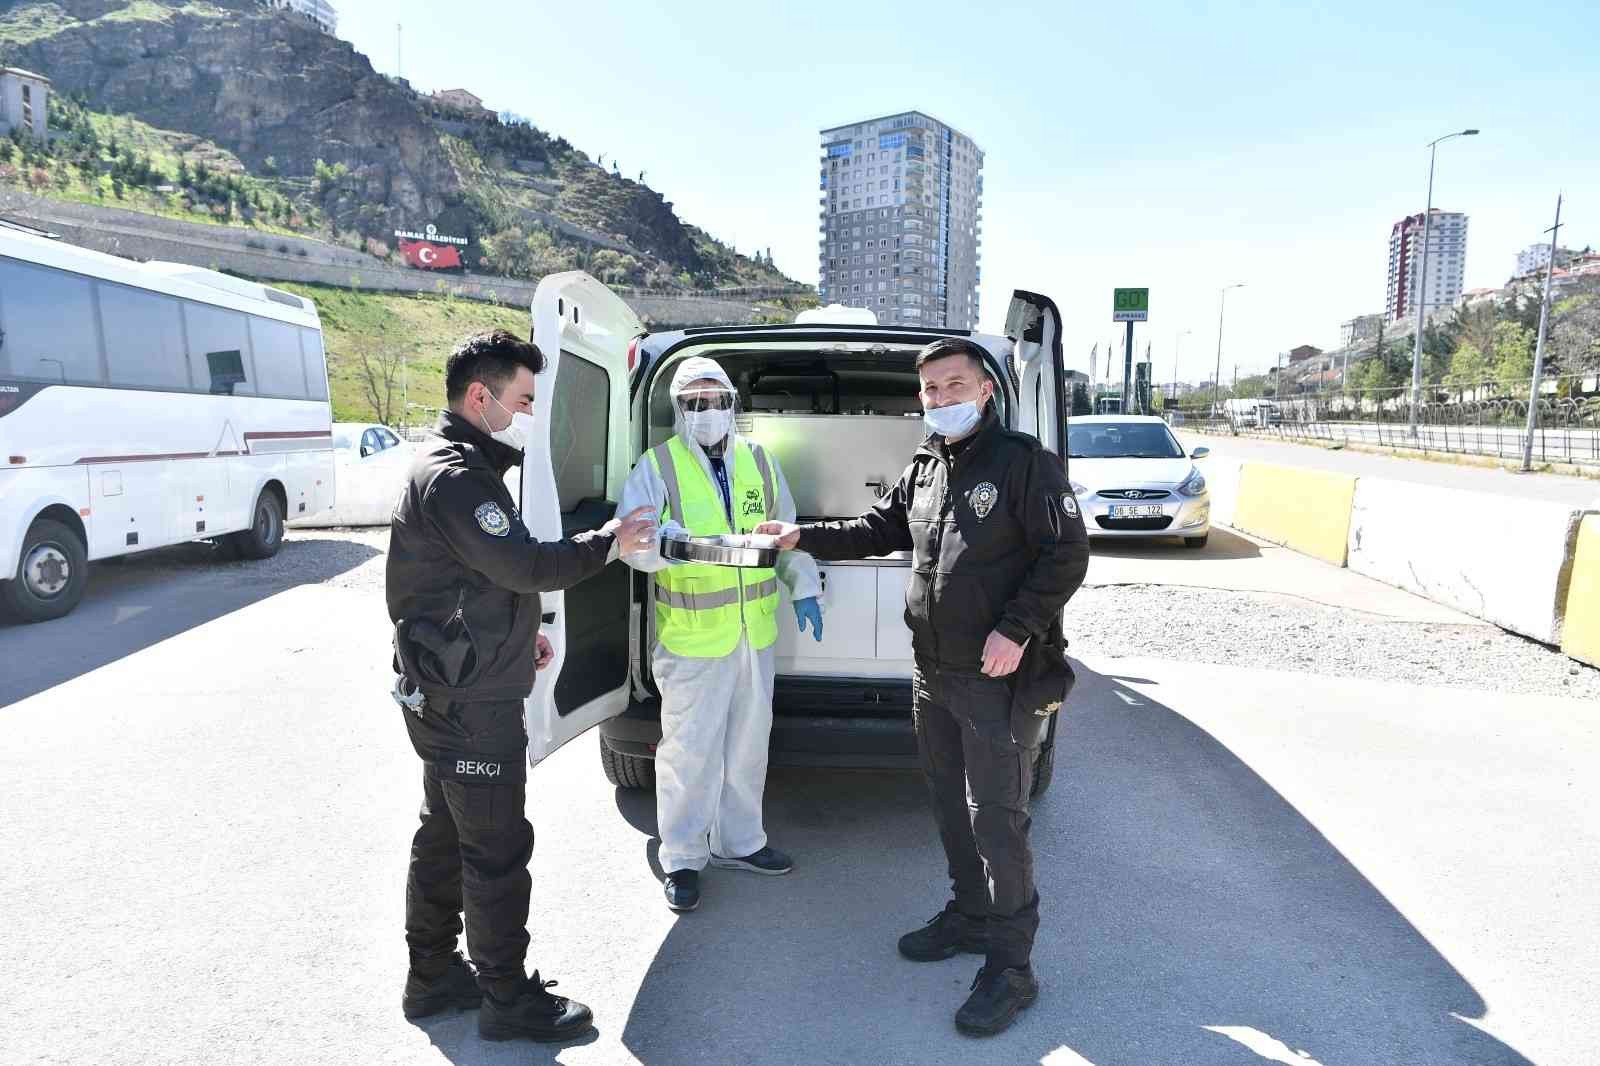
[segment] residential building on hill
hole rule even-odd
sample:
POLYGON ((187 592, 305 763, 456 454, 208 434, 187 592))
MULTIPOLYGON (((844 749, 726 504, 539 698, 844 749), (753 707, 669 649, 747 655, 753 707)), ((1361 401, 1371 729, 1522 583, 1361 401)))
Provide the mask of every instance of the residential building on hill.
POLYGON ((431 99, 442 106, 472 118, 493 119, 497 117, 495 112, 485 107, 481 98, 467 90, 457 88, 436 91, 431 94, 431 99))
POLYGON ((871 309, 880 323, 975 329, 979 312, 983 151, 966 135, 923 113, 911 111, 820 130, 819 295, 824 302, 871 309))
POLYGON ((327 0, 266 0, 270 7, 291 12, 302 17, 316 25, 322 32, 331 36, 336 35, 338 16, 335 6, 327 0))
POLYGON ((0 67, 0 134, 8 133, 16 128, 41 139, 47 138, 47 122, 48 100, 51 83, 45 76, 17 68, 0 67))
POLYGON ((1465 214, 1434 209, 1428 224, 1427 279, 1419 278, 1422 269, 1424 217, 1421 213, 1407 217, 1394 224, 1391 234, 1386 294, 1386 313, 1391 321, 1415 319, 1418 299, 1428 308, 1449 308, 1461 296, 1464 280, 1468 219, 1465 214))

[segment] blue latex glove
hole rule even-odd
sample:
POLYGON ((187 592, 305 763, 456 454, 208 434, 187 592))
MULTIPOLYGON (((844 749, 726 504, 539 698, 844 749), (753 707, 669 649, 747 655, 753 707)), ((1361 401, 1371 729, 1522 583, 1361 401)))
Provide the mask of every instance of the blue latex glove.
POLYGON ((818 642, 822 641, 823 629, 822 613, 816 597, 810 597, 793 602, 798 629, 804 633, 808 619, 812 627, 814 638, 818 642))

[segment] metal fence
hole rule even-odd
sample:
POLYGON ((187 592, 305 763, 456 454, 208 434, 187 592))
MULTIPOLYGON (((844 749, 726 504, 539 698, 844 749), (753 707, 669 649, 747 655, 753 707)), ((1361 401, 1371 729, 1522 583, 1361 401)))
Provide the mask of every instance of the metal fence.
MULTIPOLYGON (((1306 393, 1226 403, 1220 412, 1208 404, 1191 407, 1180 403, 1175 421, 1195 429, 1287 438, 1366 444, 1424 451, 1521 459, 1527 437, 1528 384, 1489 382, 1476 385, 1426 385, 1412 430, 1410 387, 1306 393)), ((1542 383, 1532 453, 1535 462, 1600 466, 1600 373, 1549 378, 1542 383)))

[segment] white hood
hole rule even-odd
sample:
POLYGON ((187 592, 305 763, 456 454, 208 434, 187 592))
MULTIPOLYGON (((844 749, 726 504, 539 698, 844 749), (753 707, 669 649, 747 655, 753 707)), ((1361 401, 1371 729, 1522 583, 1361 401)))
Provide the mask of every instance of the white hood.
POLYGON ((1073 458, 1069 460, 1069 473, 1071 480, 1093 492, 1105 489, 1132 488, 1163 488, 1174 489, 1188 479, 1195 467, 1191 458, 1073 458))

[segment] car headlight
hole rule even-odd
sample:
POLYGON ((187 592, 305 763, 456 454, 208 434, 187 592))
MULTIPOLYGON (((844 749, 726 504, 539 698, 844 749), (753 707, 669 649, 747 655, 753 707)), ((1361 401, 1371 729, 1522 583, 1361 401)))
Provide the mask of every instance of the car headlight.
POLYGON ((1188 478, 1179 486, 1178 491, 1185 496, 1195 497, 1205 494, 1207 490, 1206 480, 1197 468, 1192 470, 1188 478))
POLYGON ((1089 490, 1083 485, 1075 481, 1069 481, 1069 485, 1074 495, 1080 498, 1089 494, 1089 490))

